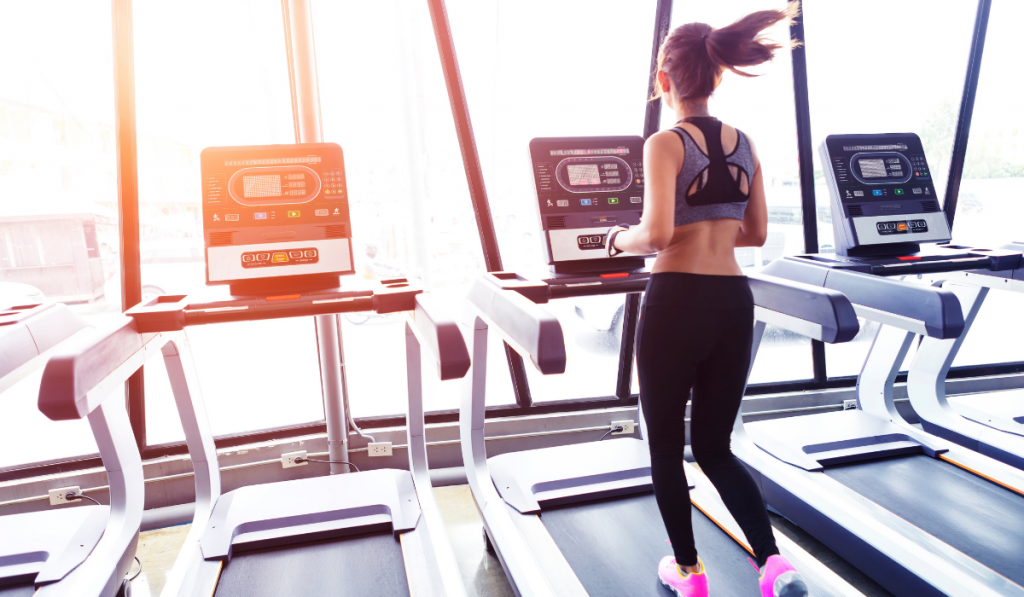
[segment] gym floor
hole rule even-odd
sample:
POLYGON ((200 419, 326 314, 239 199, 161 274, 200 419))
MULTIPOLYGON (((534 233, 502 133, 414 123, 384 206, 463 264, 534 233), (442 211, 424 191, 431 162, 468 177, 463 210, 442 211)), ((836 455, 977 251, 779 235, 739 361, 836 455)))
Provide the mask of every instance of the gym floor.
MULTIPOLYGON (((480 517, 467 484, 435 488, 434 490, 469 596, 513 597, 513 592, 496 557, 486 551, 480 517)), ((186 524, 141 533, 137 554, 142 564, 142 571, 133 583, 133 597, 157 597, 165 584, 165 576, 172 567, 190 526, 186 524)), ((787 535, 869 597, 887 597, 891 595, 832 552, 786 520, 773 514, 772 521, 777 531, 787 535)))

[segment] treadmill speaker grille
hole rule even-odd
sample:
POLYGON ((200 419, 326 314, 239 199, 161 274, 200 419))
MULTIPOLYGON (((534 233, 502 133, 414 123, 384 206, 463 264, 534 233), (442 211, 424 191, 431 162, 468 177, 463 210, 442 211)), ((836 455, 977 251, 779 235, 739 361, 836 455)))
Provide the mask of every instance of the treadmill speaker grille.
POLYGON ((939 208, 937 202, 933 201, 922 201, 921 204, 923 211, 927 213, 938 212, 939 208))
POLYGON ((566 227, 565 216, 548 216, 547 221, 548 229, 564 228, 566 227))
POLYGON ((863 209, 861 205, 851 205, 847 207, 848 215, 850 217, 856 217, 863 216, 863 209))
POLYGON ((233 232, 210 232, 210 242, 211 246, 227 246, 232 244, 232 238, 233 232))
POLYGON ((339 225, 333 225, 325 227, 325 238, 331 239, 332 238, 345 238, 348 236, 347 229, 347 225, 343 224, 339 225))

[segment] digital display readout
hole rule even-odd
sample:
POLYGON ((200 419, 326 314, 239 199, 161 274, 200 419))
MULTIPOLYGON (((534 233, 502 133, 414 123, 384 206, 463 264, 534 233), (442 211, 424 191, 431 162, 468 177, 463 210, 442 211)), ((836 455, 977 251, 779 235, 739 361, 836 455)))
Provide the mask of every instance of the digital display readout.
POLYGON ((628 148, 608 148, 586 149, 562 149, 550 150, 549 155, 557 157, 588 156, 613 155, 627 155, 630 153, 628 148))
POLYGON ((243 177, 243 196, 246 198, 275 197, 282 195, 281 175, 248 175, 243 177))
POLYGON ((883 178, 887 178, 888 176, 884 160, 880 158, 876 158, 874 159, 861 159, 857 161, 859 165, 862 177, 866 179, 883 178))
POLYGON ((599 168, 597 164, 577 164, 567 166, 569 181, 570 186, 595 185, 601 185, 599 168))
POLYGON ((873 145, 861 145, 843 146, 843 151, 851 152, 860 151, 906 151, 908 148, 906 144, 901 144, 873 145))

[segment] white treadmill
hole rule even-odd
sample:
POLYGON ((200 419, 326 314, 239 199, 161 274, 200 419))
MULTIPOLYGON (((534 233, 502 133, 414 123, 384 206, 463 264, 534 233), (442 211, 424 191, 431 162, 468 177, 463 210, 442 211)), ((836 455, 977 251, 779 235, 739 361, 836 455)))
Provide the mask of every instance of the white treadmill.
POLYGON ((441 297, 424 294, 404 280, 389 280, 370 295, 322 290, 273 303, 272 313, 260 313, 261 318, 307 316, 314 313, 373 310, 406 313, 406 362, 409 384, 407 446, 410 470, 382 469, 247 486, 222 494, 217 454, 183 327, 255 317, 246 301, 267 304, 256 297, 236 300, 233 310, 192 301, 185 297, 159 297, 137 307, 112 327, 53 357, 44 382, 74 396, 76 405, 89 403, 94 393, 82 390, 92 386, 113 387, 155 355, 162 353, 194 468, 197 498, 194 520, 161 595, 215 595, 276 596, 324 594, 339 595, 417 595, 454 597, 466 594, 430 484, 425 442, 421 381, 421 347, 426 346, 441 379, 460 379, 469 368, 468 352, 456 324, 447 317, 441 297))
MULTIPOLYGON (((52 420, 88 419, 110 482, 110 506, 93 504, 87 500, 75 500, 70 504, 52 509, 0 517, 0 597, 51 596, 113 597, 127 595, 131 587, 126 576, 133 564, 143 507, 143 484, 140 459, 123 402, 116 399, 109 401, 102 390, 96 390, 88 404, 73 405, 70 394, 60 392, 44 382, 40 388, 39 407, 52 420)), ((0 393, 48 363, 46 358, 90 325, 62 304, 8 308, 0 312, 0 393)))
MULTIPOLYGON (((460 434, 467 476, 487 534, 517 595, 527 596, 614 595, 665 595, 655 574, 658 560, 671 552, 664 542, 667 537, 652 491, 648 446, 644 440, 626 437, 506 453, 488 458, 484 430, 488 330, 493 329, 544 374, 564 373, 566 357, 560 322, 539 305, 553 299, 584 295, 641 292, 646 284, 647 273, 633 273, 612 278, 573 276, 537 282, 506 272, 486 275, 475 283, 468 298, 468 312, 462 323, 472 351, 472 366, 460 408, 460 434)), ((752 595, 758 591, 756 570, 746 561, 751 549, 712 485, 696 467, 684 463, 691 490, 694 531, 703 560, 714 573, 710 582, 715 595, 752 595)), ((859 327, 851 305, 841 294, 777 279, 751 277, 756 306, 755 314, 762 329, 766 322, 827 342, 843 342, 855 337, 859 327)), ((813 596, 861 594, 783 535, 775 534, 780 549, 801 571, 813 596)))

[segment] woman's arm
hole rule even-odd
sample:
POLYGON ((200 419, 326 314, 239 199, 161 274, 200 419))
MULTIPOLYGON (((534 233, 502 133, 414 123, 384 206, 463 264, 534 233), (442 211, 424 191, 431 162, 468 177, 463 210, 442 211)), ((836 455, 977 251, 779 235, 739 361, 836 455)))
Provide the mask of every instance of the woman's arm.
POLYGON ((641 222, 638 226, 620 232, 614 236, 614 249, 640 255, 655 253, 665 249, 670 243, 674 230, 675 193, 676 178, 681 167, 684 156, 683 144, 676 134, 670 131, 663 131, 652 136, 644 144, 644 204, 641 222))
POLYGON ((765 192, 760 164, 752 142, 748 137, 753 157, 753 162, 755 166, 755 172, 751 180, 746 211, 735 241, 735 247, 760 247, 764 245, 767 237, 767 229, 768 219, 765 192))

